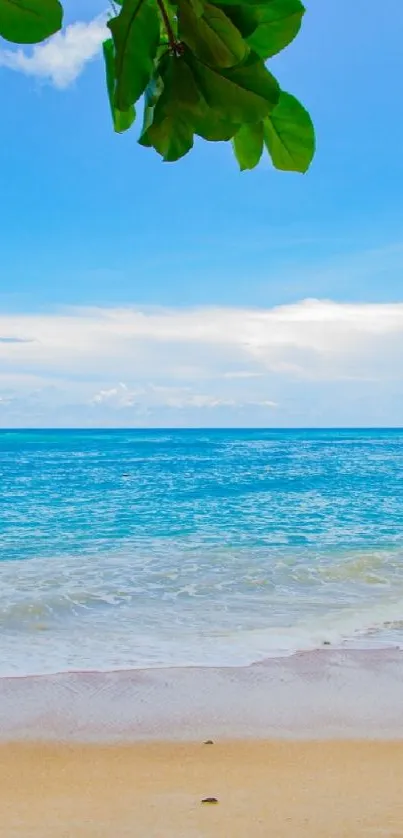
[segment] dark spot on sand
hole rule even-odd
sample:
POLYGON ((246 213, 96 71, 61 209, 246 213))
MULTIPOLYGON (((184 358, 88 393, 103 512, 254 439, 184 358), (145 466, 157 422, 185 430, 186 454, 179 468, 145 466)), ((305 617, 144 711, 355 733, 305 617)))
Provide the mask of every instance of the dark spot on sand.
POLYGON ((213 740, 209 739, 204 742, 205 745, 212 745, 214 744, 213 740))
POLYGON ((214 797, 209 797, 202 799, 201 803, 202 802, 204 804, 216 804, 218 803, 218 799, 214 797))

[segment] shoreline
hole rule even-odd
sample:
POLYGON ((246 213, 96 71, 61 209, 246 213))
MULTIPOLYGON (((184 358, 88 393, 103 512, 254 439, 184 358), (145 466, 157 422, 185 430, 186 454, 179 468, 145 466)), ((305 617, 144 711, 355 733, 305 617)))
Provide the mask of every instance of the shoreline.
POLYGON ((272 835, 281 838, 343 838, 382 834, 395 838, 402 835, 403 809, 401 798, 401 779, 403 768, 403 742, 339 741, 252 741, 221 741, 211 745, 161 742, 114 745, 20 743, 0 744, 0 836, 26 838, 53 838, 58 835, 68 838, 125 838, 129 835, 145 835, 150 838, 242 838, 252 830, 256 838, 272 835), (202 804, 205 797, 216 797, 217 804, 202 804))
POLYGON ((197 663, 141 665, 130 665, 100 668, 95 667, 81 668, 64 668, 47 671, 0 673, 0 682, 33 679, 59 678, 71 676, 94 676, 145 673, 149 672, 168 673, 172 671, 233 671, 248 670, 255 667, 268 665, 281 661, 319 655, 358 655, 375 656, 387 654, 403 653, 403 643, 364 644, 360 645, 349 644, 349 640, 339 644, 326 642, 314 647, 296 649, 292 651, 281 651, 245 662, 229 663, 197 663))
POLYGON ((210 738, 259 740, 280 739, 403 739, 403 652, 397 649, 384 649, 375 651, 322 649, 274 659, 244 667, 125 670, 0 678, 0 741, 38 741, 82 743, 103 743, 155 741, 203 741, 210 738))

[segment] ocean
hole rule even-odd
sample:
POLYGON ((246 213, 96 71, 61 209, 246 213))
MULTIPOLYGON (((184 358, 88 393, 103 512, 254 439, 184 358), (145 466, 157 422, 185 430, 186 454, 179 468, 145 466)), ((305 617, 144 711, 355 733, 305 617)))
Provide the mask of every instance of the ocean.
POLYGON ((375 649, 403 645, 403 430, 0 430, 0 677, 75 671, 104 671, 163 667, 238 666, 325 646, 375 649))

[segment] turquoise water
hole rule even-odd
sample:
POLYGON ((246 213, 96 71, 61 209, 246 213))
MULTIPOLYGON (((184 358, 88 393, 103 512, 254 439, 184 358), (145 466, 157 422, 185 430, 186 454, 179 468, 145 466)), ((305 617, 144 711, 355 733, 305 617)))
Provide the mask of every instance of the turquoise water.
POLYGON ((0 431, 1 510, 0 515, 0 675, 60 671, 182 665, 239 665, 328 643, 373 646, 403 643, 403 430, 255 431, 0 431))

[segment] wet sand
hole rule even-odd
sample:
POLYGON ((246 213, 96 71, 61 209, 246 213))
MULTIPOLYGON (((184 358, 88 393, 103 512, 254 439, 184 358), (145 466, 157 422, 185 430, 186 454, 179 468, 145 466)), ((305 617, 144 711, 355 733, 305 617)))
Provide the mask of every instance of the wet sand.
POLYGON ((210 738, 270 740, 282 738, 403 739, 403 651, 393 649, 376 651, 325 650, 276 659, 244 668, 192 668, 64 674, 0 679, 0 741, 37 740, 106 743, 173 740, 198 741, 210 738))
POLYGON ((236 838, 277 836, 287 838, 349 838, 386 835, 390 838, 403 836, 403 742, 345 741, 244 741, 218 742, 212 745, 181 743, 142 743, 123 745, 12 743, 0 745, 0 836, 30 838, 126 838, 236 838), (204 804, 200 801, 208 795, 218 798, 218 804, 204 804))

